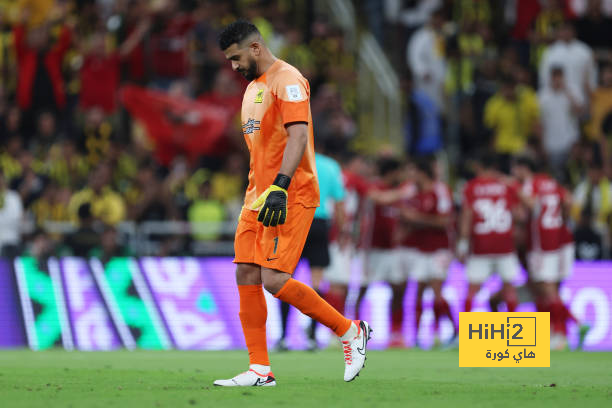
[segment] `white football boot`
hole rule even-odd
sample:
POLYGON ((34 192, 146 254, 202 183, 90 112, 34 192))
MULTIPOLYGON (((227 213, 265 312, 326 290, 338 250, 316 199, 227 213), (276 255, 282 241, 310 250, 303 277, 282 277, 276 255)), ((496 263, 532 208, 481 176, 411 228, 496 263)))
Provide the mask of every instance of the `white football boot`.
POLYGON ((357 327, 357 335, 352 340, 342 341, 343 348, 344 352, 345 366, 344 380, 348 382, 354 380, 359 374, 365 363, 367 343, 371 336, 372 329, 371 329, 366 321, 354 321, 357 327))
POLYGON ((258 373, 252 369, 237 375, 231 379, 219 380, 214 381, 214 385, 217 386, 236 387, 239 386, 276 386, 276 382, 272 372, 270 372, 266 375, 262 375, 258 373))

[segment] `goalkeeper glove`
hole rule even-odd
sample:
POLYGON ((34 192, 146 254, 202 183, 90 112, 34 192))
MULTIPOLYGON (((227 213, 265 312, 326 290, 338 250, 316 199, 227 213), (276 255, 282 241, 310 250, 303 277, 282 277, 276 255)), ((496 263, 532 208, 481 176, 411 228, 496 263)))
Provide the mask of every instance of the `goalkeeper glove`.
POLYGON ((279 173, 271 186, 266 189, 256 200, 251 207, 252 211, 259 208, 258 221, 263 223, 265 227, 284 224, 287 216, 287 190, 290 184, 291 178, 285 175, 279 173))

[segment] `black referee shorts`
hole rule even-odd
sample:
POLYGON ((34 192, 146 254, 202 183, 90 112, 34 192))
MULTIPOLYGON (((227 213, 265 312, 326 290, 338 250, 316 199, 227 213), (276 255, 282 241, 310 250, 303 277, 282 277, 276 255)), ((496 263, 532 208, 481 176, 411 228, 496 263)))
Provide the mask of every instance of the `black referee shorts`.
POLYGON ((310 267, 326 267, 330 265, 329 244, 329 226, 327 220, 318 218, 314 218, 309 231, 302 254, 302 258, 308 260, 310 267))

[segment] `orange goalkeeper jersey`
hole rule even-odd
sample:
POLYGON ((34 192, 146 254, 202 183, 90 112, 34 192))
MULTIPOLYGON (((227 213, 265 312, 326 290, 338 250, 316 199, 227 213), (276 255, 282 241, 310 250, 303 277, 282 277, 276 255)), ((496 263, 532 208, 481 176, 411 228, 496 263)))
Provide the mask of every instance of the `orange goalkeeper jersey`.
POLYGON ((319 205, 319 192, 315 161, 312 117, 310 107, 310 92, 309 83, 296 68, 278 58, 262 76, 254 80, 248 85, 243 98, 241 114, 242 120, 242 129, 250 154, 249 184, 246 192, 244 204, 248 209, 259 195, 265 191, 273 182, 280 168, 288 137, 285 125, 294 122, 304 122, 308 124, 308 143, 301 161, 294 174, 288 192, 288 204, 300 204, 306 207, 315 207, 319 205))

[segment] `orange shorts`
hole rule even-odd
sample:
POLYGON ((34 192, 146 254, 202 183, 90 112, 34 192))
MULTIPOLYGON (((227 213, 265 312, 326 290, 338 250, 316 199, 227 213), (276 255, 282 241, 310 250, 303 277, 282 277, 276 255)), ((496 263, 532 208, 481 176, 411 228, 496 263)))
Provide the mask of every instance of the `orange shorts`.
POLYGON ((235 256, 234 263, 251 263, 288 273, 293 273, 301 257, 302 251, 314 216, 315 208, 307 208, 299 204, 290 204, 287 210, 286 223, 275 227, 264 227, 262 223, 257 221, 258 211, 243 209, 237 228, 234 242, 235 256))

